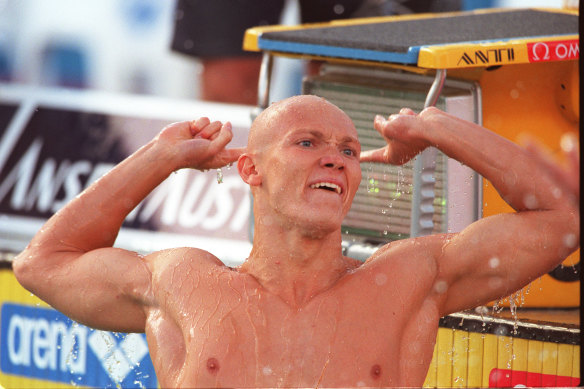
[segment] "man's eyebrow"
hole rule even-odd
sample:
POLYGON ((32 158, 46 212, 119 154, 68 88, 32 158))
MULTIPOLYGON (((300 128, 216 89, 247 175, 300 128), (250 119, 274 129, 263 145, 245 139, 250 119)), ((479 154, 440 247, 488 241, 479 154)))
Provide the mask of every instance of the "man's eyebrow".
POLYGON ((341 141, 341 143, 360 143, 359 139, 357 137, 345 136, 341 141))
MULTIPOLYGON (((325 138, 324 134, 320 131, 319 130, 307 129, 302 129, 301 132, 305 132, 310 134, 315 137, 320 139, 324 139, 325 138)), ((350 136, 346 136, 341 139, 340 143, 360 143, 359 138, 350 136)))

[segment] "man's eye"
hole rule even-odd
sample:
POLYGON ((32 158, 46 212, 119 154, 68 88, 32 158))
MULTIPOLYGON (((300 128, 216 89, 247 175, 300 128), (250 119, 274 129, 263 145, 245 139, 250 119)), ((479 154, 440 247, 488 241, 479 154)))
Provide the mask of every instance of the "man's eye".
POLYGON ((308 140, 303 140, 298 143, 298 144, 303 147, 308 147, 312 146, 312 142, 308 140))
POLYGON ((350 149, 345 149, 341 152, 344 152, 342 153, 348 156, 355 156, 356 154, 354 150, 350 149))

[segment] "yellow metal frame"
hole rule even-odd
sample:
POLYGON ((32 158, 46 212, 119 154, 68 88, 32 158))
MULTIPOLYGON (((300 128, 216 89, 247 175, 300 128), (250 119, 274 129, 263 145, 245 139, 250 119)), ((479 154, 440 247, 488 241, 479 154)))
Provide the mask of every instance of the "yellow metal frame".
MULTIPOLYGON (((579 38, 577 34, 573 35, 541 37, 525 39, 517 39, 506 41, 469 43, 423 47, 419 53, 417 67, 435 69, 451 69, 475 67, 483 67, 513 64, 521 64, 533 62, 530 55, 530 45, 542 43, 549 44, 553 42, 571 41, 577 43, 579 38)), ((568 58, 564 60, 573 60, 573 58, 568 58)))
POLYGON ((446 328, 439 329, 432 360, 423 387, 428 388, 467 388, 490 387, 491 374, 494 369, 509 370, 511 374, 516 373, 522 374, 533 373, 552 376, 569 377, 575 379, 580 379, 580 346, 568 344, 530 340, 520 338, 446 328))
MULTIPOLYGON (((564 134, 570 133, 579 138, 578 124, 579 120, 579 61, 559 61, 507 66, 491 71, 484 71, 479 81, 482 91, 483 123, 485 127, 515 143, 521 144, 523 136, 527 135, 547 147, 555 158, 561 158, 560 139, 564 134)), ((535 307, 579 307, 580 282, 563 282, 546 275, 531 283, 524 296, 524 306, 535 307)), ((489 182, 485 181, 483 188, 483 216, 514 212, 489 182)), ((580 249, 563 261, 565 266, 571 266, 580 262, 580 249)))

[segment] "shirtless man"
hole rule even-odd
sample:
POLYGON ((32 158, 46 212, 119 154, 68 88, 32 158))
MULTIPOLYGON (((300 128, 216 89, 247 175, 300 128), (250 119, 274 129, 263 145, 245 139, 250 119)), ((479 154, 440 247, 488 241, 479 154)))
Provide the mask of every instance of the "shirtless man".
POLYGON ((544 167, 543 160, 479 126, 457 119, 431 107, 418 115, 407 109, 387 120, 378 116, 373 124, 389 143, 384 149, 361 154, 355 126, 339 108, 316 96, 299 96, 274 104, 260 115, 251 126, 247 149, 225 149, 231 138, 230 123, 209 122, 206 118, 171 125, 51 218, 14 262, 14 273, 25 287, 76 321, 105 330, 146 333, 157 376, 162 387, 284 387, 422 386, 431 360, 440 317, 506 296, 556 266, 579 245, 579 215, 574 193, 544 167), (385 245, 364 263, 342 256, 340 226, 361 180, 360 160, 402 164, 431 144, 486 176, 517 213, 496 215, 476 222, 461 232, 402 240, 385 245), (238 268, 225 267, 213 254, 194 248, 169 249, 145 256, 111 247, 127 213, 172 172, 181 168, 214 169, 236 160, 241 178, 250 185, 254 200, 255 233, 250 257, 238 268))

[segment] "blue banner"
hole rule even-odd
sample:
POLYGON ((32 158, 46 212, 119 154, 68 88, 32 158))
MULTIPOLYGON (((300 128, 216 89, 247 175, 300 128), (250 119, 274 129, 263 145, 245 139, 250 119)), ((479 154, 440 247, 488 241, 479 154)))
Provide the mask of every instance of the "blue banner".
POLYGON ((4 373, 26 377, 70 384, 101 388, 116 387, 130 388, 157 387, 157 382, 152 362, 148 353, 148 346, 144 334, 124 334, 95 330, 79 324, 53 309, 6 303, 1 307, 0 348, 0 368, 4 373))

